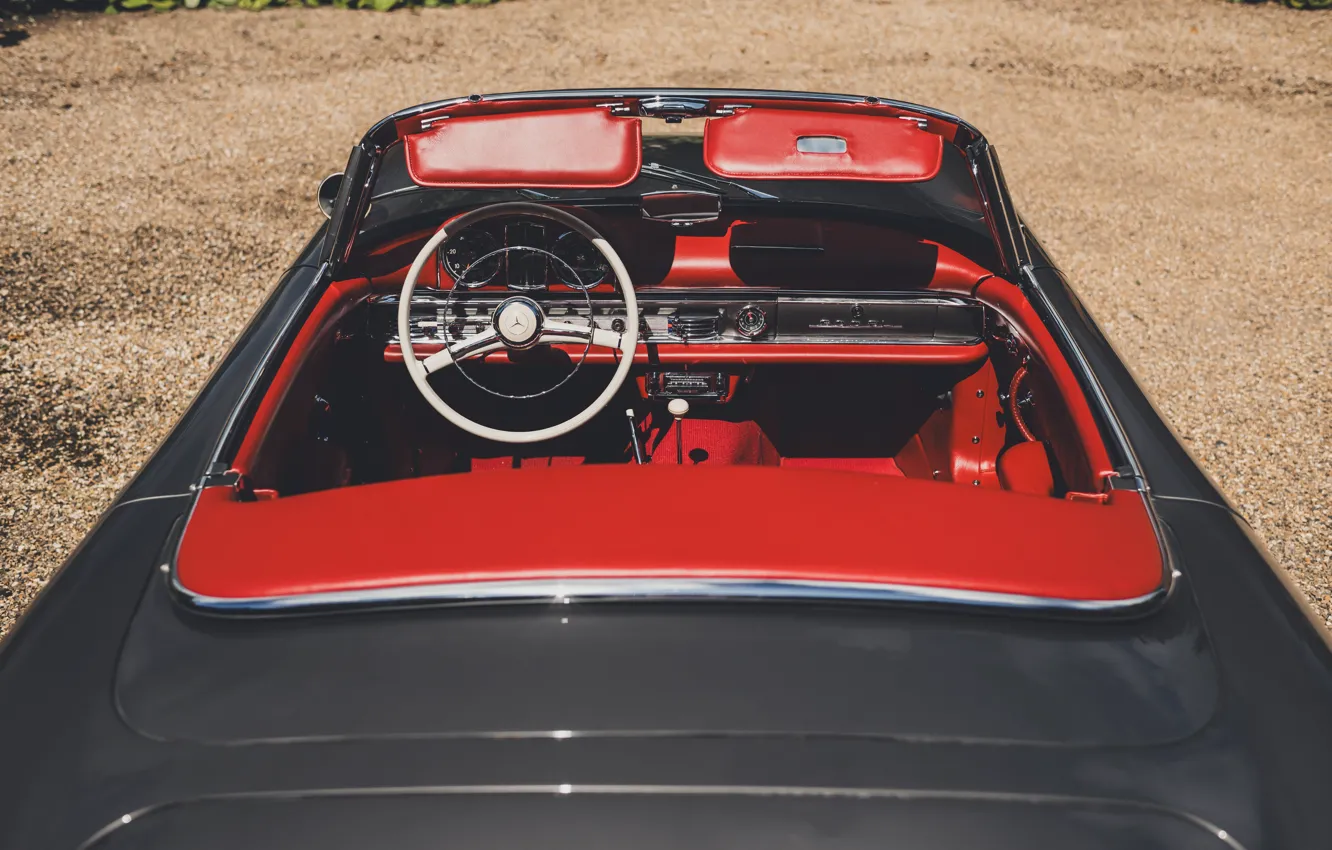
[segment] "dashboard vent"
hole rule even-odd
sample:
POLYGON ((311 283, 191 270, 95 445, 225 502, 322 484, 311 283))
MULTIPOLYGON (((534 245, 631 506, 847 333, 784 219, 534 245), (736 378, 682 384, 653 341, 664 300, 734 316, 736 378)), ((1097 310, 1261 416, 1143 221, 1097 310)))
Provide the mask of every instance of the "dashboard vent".
POLYGON ((671 334, 683 340, 703 340, 717 338, 720 334, 721 314, 715 310, 707 312, 678 312, 669 316, 668 321, 668 329, 671 334))

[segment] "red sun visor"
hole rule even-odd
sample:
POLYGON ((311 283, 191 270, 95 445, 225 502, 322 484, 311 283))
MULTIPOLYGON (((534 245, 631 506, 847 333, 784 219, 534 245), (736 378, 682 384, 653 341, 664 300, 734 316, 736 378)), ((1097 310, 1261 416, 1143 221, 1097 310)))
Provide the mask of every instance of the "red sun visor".
POLYGON ((641 166, 641 120, 611 116, 605 109, 569 109, 561 110, 454 117, 435 123, 431 129, 404 137, 406 163, 411 179, 419 185, 433 187, 486 188, 495 187, 608 188, 626 185, 635 179, 641 166))
POLYGON ((943 138, 920 128, 915 121, 895 117, 828 112, 751 108, 728 117, 708 119, 702 148, 706 166, 715 173, 730 178, 777 179, 839 179, 890 182, 916 182, 930 180, 938 173, 942 162, 943 138))

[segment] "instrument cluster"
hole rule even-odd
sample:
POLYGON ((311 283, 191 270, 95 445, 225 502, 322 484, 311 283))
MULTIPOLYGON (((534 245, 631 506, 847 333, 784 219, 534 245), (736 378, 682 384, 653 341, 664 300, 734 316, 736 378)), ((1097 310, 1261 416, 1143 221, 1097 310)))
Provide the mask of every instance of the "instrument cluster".
POLYGON ((613 272, 602 254, 581 234, 547 221, 519 217, 485 222, 450 235, 438 251, 441 279, 450 279, 458 286, 469 289, 501 286, 514 291, 544 291, 557 284, 575 290, 590 289, 610 280, 613 272))

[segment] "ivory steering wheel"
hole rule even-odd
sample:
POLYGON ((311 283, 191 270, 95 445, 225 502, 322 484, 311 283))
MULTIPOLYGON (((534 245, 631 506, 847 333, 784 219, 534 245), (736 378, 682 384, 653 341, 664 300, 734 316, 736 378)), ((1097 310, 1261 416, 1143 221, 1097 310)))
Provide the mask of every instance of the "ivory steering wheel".
POLYGON ((563 210, 535 203, 509 202, 484 206, 460 216, 441 228, 426 242, 408 271, 401 294, 398 312, 398 337, 405 365, 416 387, 428 403, 449 422, 474 435, 498 442, 518 444, 538 442, 568 434, 596 416, 620 390, 632 366, 638 339, 638 312, 635 292, 624 264, 605 238, 579 218, 563 210), (626 311, 624 332, 598 328, 589 314, 589 326, 549 320, 536 300, 517 294, 506 299, 494 310, 489 328, 447 344, 443 349, 419 361, 413 350, 410 331, 411 302, 418 278, 429 259, 450 235, 490 218, 519 215, 549 219, 581 234, 601 253, 614 273, 626 311), (503 349, 521 350, 548 343, 579 343, 618 350, 618 365, 606 387, 586 409, 559 424, 535 430, 507 430, 492 428, 466 417, 443 401, 428 382, 428 376, 460 361, 503 349))

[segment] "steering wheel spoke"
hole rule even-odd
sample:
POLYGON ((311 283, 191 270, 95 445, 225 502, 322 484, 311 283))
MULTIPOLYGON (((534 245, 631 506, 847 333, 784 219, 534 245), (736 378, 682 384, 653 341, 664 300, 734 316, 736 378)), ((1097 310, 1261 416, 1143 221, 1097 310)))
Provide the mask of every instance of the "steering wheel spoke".
POLYGON ((458 341, 425 358, 421 363, 427 374, 431 374, 464 359, 484 354, 504 347, 504 343, 493 328, 487 328, 482 331, 458 341))
POLYGON ((626 345, 624 333, 593 326, 584 326, 572 323, 547 320, 543 326, 541 339, 542 343, 569 343, 574 344, 591 342, 593 346, 612 349, 624 352, 626 345))

